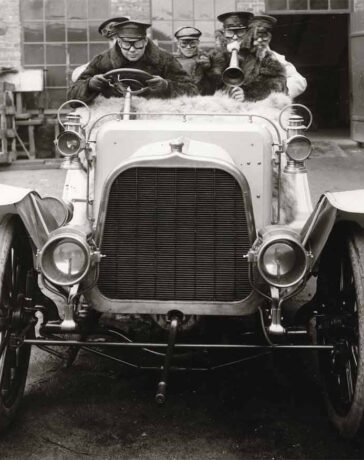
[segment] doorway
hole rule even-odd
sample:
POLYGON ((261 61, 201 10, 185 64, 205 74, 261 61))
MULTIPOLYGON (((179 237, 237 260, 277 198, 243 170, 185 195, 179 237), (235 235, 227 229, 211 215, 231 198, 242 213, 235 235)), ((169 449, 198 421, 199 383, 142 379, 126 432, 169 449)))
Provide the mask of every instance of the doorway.
POLYGON ((348 44, 349 14, 322 14, 310 15, 292 14, 276 16, 278 22, 274 31, 271 45, 272 49, 285 56, 307 80, 308 85, 306 91, 294 101, 304 104, 312 110, 314 118, 313 129, 348 129, 350 124, 349 73, 348 44))

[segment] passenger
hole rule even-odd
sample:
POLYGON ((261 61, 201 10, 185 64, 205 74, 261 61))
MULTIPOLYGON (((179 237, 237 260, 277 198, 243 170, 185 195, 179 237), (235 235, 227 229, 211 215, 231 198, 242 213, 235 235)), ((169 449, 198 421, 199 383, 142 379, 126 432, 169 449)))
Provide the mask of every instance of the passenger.
POLYGON ((272 38, 272 29, 278 21, 274 17, 262 14, 263 15, 255 15, 249 23, 248 32, 251 36, 252 41, 251 44, 251 51, 259 55, 263 55, 265 53, 272 53, 272 56, 278 60, 284 67, 287 79, 286 83, 288 90, 288 95, 295 98, 304 92, 307 86, 307 81, 296 69, 294 65, 287 61, 284 56, 270 49, 269 45, 272 38))
POLYGON ((115 96, 120 97, 120 93, 110 86, 109 80, 102 75, 112 69, 125 68, 144 70, 154 77, 147 80, 146 83, 150 91, 142 96, 165 98, 174 97, 186 94, 191 95, 198 95, 198 89, 176 59, 169 53, 159 48, 146 36, 146 31, 151 25, 137 21, 130 20, 114 25, 117 38, 115 44, 110 50, 98 55, 91 61, 86 69, 72 86, 67 94, 70 99, 79 99, 87 103, 91 101, 100 93, 107 97, 115 96))
POLYGON ((177 40, 178 52, 176 58, 180 63, 185 71, 189 74, 202 95, 213 94, 214 90, 210 80, 209 71, 211 67, 211 63, 210 58, 207 53, 200 50, 199 47, 201 32, 199 29, 192 27, 182 27, 174 33, 177 40))
MULTIPOLYGON (((247 30, 253 19, 253 15, 248 12, 230 12, 219 15, 217 19, 223 24, 224 34, 227 41, 227 52, 224 53, 225 61, 224 70, 230 66, 230 53, 236 45, 238 48, 238 64, 243 76, 243 81, 241 86, 234 86, 229 90, 229 94, 234 98, 241 101, 255 101, 264 99, 269 96, 272 92, 287 92, 286 79, 286 72, 283 65, 273 54, 270 50, 266 49, 264 53, 258 52, 260 48, 252 43, 251 36, 253 29, 247 30)), ((216 65, 222 65, 219 61, 216 65)))
MULTIPOLYGON (((130 16, 123 16, 121 17, 117 17, 111 18, 105 21, 99 26, 98 30, 99 34, 108 39, 109 43, 109 48, 115 45, 116 39, 114 25, 130 20, 130 16)), ((87 67, 89 62, 74 69, 71 78, 72 82, 75 82, 87 67)))

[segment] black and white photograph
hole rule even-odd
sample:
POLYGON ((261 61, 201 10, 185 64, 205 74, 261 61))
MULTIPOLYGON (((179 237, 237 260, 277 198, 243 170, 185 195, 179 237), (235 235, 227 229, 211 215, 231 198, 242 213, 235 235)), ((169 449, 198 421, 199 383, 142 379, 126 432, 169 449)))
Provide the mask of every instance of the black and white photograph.
POLYGON ((0 0, 0 460, 362 460, 364 456, 364 0, 0 0))

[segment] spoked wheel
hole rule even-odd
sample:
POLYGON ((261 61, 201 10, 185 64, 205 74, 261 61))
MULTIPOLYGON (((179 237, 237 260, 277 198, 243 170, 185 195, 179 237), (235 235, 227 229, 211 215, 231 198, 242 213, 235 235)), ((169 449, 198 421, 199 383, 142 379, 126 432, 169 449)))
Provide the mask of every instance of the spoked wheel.
POLYGON ((26 337, 34 337, 34 327, 24 309, 25 295, 28 271, 32 268, 32 257, 31 250, 27 242, 24 228, 13 219, 7 219, 0 224, 0 430, 5 429, 15 416, 23 395, 30 357, 30 345, 15 345, 13 340, 21 331, 26 330, 26 337))
POLYGON ((322 255, 320 263, 317 288, 318 314, 316 328, 316 337, 319 344, 333 345, 334 349, 330 352, 320 352, 319 359, 319 365, 325 393, 329 417, 342 436, 349 438, 353 437, 360 428, 364 409, 364 232, 358 227, 346 224, 341 224, 334 231, 322 255))

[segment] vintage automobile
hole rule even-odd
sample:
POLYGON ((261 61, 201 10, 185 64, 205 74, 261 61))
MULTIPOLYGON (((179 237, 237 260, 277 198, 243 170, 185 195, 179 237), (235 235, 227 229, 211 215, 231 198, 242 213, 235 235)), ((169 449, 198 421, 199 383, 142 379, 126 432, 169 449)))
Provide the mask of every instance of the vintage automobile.
POLYGON ((0 426, 5 428, 16 414, 24 389, 32 344, 48 349, 65 346, 70 364, 80 348, 136 368, 161 372, 156 391, 156 401, 161 404, 165 402, 169 373, 177 369, 208 370, 241 364, 249 357, 272 350, 306 350, 315 353, 320 370, 330 419, 344 437, 353 437, 361 424, 364 404, 364 190, 324 194, 314 208, 311 203, 305 163, 313 148, 305 135, 304 108, 296 103, 282 110, 278 123, 260 115, 233 114, 242 122, 232 123, 228 115, 192 115, 171 113, 150 118, 132 112, 130 103, 133 94, 143 91, 144 73, 118 68, 109 75, 124 94, 122 111, 105 115, 87 126, 75 110, 61 118, 65 103, 58 114, 64 129, 55 142, 64 159, 63 167, 68 170, 62 200, 39 196, 35 191, 7 186, 0 186, 0 426), (313 299, 300 305, 291 301, 317 276, 317 285, 313 299), (62 308, 53 301, 56 295, 65 302, 62 308))

